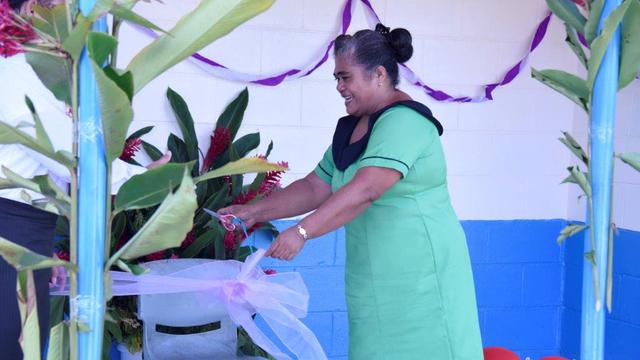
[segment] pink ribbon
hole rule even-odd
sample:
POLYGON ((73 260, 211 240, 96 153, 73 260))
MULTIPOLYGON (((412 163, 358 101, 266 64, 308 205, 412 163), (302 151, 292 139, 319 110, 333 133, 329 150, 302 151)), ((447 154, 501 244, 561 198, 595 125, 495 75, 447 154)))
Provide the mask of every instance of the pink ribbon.
MULTIPOLYGON (((126 272, 110 271, 113 296, 161 294, 188 292, 205 292, 210 296, 215 296, 224 302, 230 318, 235 324, 244 328, 255 343, 278 360, 287 360, 292 359, 277 347, 256 325, 253 319, 253 314, 259 314, 280 340, 297 358, 307 360, 327 360, 326 356, 316 337, 299 319, 307 315, 309 296, 300 274, 291 272, 266 275, 258 265, 265 253, 265 249, 258 249, 255 253, 248 257, 244 263, 235 260, 213 261, 198 265, 166 275, 157 275, 145 274, 137 276, 126 272), (218 273, 237 273, 235 278, 220 280, 218 273), (197 274, 197 279, 187 277, 188 274, 197 274)), ((52 295, 68 295, 68 289, 51 292, 52 295)))

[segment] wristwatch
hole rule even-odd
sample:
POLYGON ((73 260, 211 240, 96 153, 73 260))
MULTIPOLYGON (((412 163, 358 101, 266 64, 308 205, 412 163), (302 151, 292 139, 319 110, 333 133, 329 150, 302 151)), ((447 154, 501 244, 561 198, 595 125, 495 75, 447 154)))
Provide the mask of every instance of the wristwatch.
POLYGON ((304 241, 308 240, 308 234, 305 228, 298 224, 297 227, 297 231, 300 236, 301 236, 304 241))

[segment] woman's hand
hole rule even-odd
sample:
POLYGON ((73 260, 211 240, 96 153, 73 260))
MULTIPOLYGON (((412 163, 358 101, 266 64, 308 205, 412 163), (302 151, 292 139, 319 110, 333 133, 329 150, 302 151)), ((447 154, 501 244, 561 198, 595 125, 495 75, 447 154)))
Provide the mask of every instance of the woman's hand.
POLYGON ((293 259, 300 252, 306 242, 298 233, 295 227, 293 227, 286 230, 279 235, 272 244, 265 254, 267 256, 289 261, 293 259))
POLYGON ((221 215, 225 215, 230 214, 235 216, 244 222, 246 227, 250 228, 258 222, 256 209, 254 205, 232 205, 227 207, 219 209, 218 212, 221 215))
MULTIPOLYGON (((56 266, 52 267, 52 271, 51 276, 49 282, 49 289, 55 289, 62 290, 66 287, 67 275, 66 268, 63 266, 56 266)), ((57 255, 53 254, 55 259, 59 259, 57 255)))

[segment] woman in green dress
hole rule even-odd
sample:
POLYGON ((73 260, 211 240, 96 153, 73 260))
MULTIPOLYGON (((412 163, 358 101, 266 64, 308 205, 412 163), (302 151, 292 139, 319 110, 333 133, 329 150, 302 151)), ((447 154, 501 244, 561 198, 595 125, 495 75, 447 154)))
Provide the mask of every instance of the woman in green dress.
POLYGON ((308 240, 344 226, 346 230, 346 293, 349 323, 349 360, 388 360, 479 360, 483 357, 471 267, 464 233, 451 205, 447 187, 445 162, 440 139, 443 129, 427 107, 414 101, 405 93, 398 90, 398 64, 407 61, 412 55, 411 35, 404 29, 390 30, 380 24, 373 30, 362 30, 352 35, 340 35, 335 42, 335 76, 339 93, 344 99, 348 115, 338 121, 332 144, 312 173, 256 204, 230 207, 220 210, 240 217, 249 226, 256 223, 313 212, 293 227, 281 233, 267 252, 268 256, 288 260, 294 258, 308 240))

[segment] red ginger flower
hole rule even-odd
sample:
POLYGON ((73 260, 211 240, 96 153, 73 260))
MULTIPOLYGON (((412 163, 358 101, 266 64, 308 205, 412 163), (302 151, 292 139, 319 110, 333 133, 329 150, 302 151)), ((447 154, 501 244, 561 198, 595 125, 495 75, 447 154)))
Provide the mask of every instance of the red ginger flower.
POLYGON ((27 43, 37 38, 36 34, 30 23, 23 19, 12 10, 7 0, 0 0, 0 56, 7 58, 25 51, 23 44, 27 43))
POLYGON ((145 261, 150 261, 161 260, 166 259, 166 254, 165 250, 160 250, 160 251, 146 255, 144 258, 145 258, 145 261))
POLYGON ((64 260, 68 262, 69 260, 70 262, 70 255, 66 252, 62 250, 57 250, 56 252, 55 250, 55 255, 56 255, 58 259, 64 260))
POLYGON ((185 238, 181 244, 180 247, 181 251, 185 249, 194 242, 196 238, 194 233, 192 229, 190 232, 188 232, 185 238))
POLYGON ((233 231, 229 231, 225 233, 223 242, 225 250, 233 250, 236 248, 237 244, 236 236, 234 232, 233 231))
POLYGON ((121 155, 120 154, 119 158, 124 161, 128 161, 132 160, 136 152, 140 150, 142 143, 141 139, 137 138, 133 138, 126 141, 124 148, 121 155))
POLYGON ((229 129, 224 127, 217 127, 214 131, 210 138, 211 138, 211 143, 206 155, 203 160, 203 163, 201 171, 203 173, 207 172, 213 164, 217 158, 227 150, 231 142, 231 134, 229 129))
MULTIPOLYGON (((284 171, 279 170, 277 171, 271 171, 267 172, 257 191, 250 190, 246 193, 242 193, 234 199, 233 204, 246 204, 252 201, 258 196, 266 197, 270 195, 272 192, 280 187, 280 183, 281 177, 284 171)), ((278 165, 288 168, 288 163, 283 161, 284 162, 278 162, 278 165)), ((257 157, 265 158, 261 156, 257 157)))

